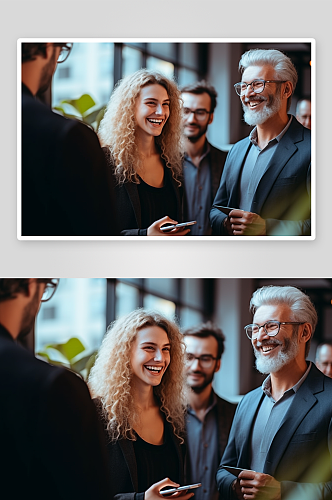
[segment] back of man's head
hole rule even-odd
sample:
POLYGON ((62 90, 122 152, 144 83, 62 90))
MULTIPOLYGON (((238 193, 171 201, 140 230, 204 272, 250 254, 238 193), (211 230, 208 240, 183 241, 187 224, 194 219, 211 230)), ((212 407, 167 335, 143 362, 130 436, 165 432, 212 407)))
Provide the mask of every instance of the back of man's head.
POLYGON ((202 80, 197 82, 184 86, 180 89, 182 94, 183 93, 189 93, 198 95, 201 94, 206 93, 210 96, 211 102, 210 114, 211 113, 213 113, 216 107, 217 103, 217 97, 218 95, 216 89, 210 84, 204 80, 202 80))
POLYGON ((193 327, 187 329, 183 331, 183 336, 192 336, 200 338, 206 338, 210 336, 214 337, 217 341, 218 345, 217 359, 221 359, 221 357, 224 351, 224 347, 225 337, 221 329, 209 321, 200 325, 193 327))
MULTIPOLYGON (((21 293, 27 295, 28 293, 29 284, 32 278, 20 278, 16 279, 8 278, 0 278, 0 302, 15 299, 17 295, 21 293)), ((36 281, 44 284, 48 287, 55 289, 58 284, 58 280, 53 278, 37 278, 36 281)))

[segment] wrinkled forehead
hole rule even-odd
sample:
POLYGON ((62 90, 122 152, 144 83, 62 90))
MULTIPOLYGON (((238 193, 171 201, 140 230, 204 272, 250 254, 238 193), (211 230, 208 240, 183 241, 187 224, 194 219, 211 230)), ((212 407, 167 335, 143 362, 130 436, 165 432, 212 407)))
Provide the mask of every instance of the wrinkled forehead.
POLYGON ((249 83, 256 79, 271 80, 276 79, 276 75, 274 67, 270 65, 265 65, 256 65, 248 66, 244 71, 242 75, 242 81, 248 83, 249 83))
POLYGON ((253 322, 260 325, 270 320, 281 321, 279 322, 288 321, 292 321, 292 312, 289 306, 285 304, 266 304, 268 305, 263 305, 258 308, 255 313, 253 318, 253 322))

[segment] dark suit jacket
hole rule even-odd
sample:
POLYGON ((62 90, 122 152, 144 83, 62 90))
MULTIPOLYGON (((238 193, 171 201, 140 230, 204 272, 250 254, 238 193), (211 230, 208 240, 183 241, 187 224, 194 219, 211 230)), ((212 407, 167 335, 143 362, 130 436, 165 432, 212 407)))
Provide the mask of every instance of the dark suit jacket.
MULTIPOLYGON (((216 395, 217 400, 217 404, 216 408, 217 412, 218 440, 218 462, 219 463, 215 464, 216 470, 226 447, 230 430, 236 409, 237 405, 229 402, 223 399, 216 395)), ((190 472, 190 456, 187 450, 186 459, 186 476, 185 480, 186 484, 190 484, 197 480, 197 478, 192 478, 190 472)), ((190 439, 190 436, 187 436, 187 439, 190 439)))
MULTIPOLYGON (((331 499, 332 493, 331 453, 332 433, 332 380, 321 373, 313 364, 306 379, 297 392, 277 431, 267 455, 263 472, 272 476, 281 482, 282 499, 289 498, 293 500, 321 500, 331 499)), ((239 404, 234 419, 226 449, 221 464, 250 469, 251 443, 251 434, 256 413, 264 394, 260 387, 245 396, 239 404)), ((230 500, 235 498, 231 489, 234 476, 220 468, 217 473, 217 481, 219 490, 224 500, 230 500)))
MULTIPOLYGON (((268 166, 259 183, 251 205, 250 211, 259 215, 266 220, 267 235, 310 235, 310 177, 311 155, 311 137, 310 130, 306 129, 293 117, 289 128, 281 139, 270 161, 268 166)), ((239 195, 241 172, 247 153, 252 145, 248 137, 234 145, 227 157, 219 189, 215 198, 214 204, 235 208, 239 208, 239 195)), ((224 234, 223 222, 226 216, 216 208, 212 208, 210 214, 210 220, 214 234, 219 235, 224 234)))
POLYGON ((1 462, 1 498, 15 500, 29 499, 40 500, 53 500, 94 499, 105 500, 110 498, 110 488, 107 476, 107 458, 102 429, 85 383, 77 376, 65 369, 51 366, 45 362, 37 359, 30 353, 15 343, 7 330, 0 325, 0 397, 1 401, 0 422, 1 462))
MULTIPOLYGON (((147 236, 147 228, 142 228, 141 217, 141 209, 139 195, 138 193, 137 184, 129 182, 119 185, 114 177, 116 202, 116 215, 121 234, 125 236, 147 236)), ((179 223, 183 221, 182 196, 182 189, 173 178, 169 168, 165 168, 165 173, 171 181, 172 186, 177 200, 177 215, 176 219, 179 223)), ((114 168, 113 160, 110 152, 107 147, 102 147, 111 173, 113 174, 114 168)))
POLYGON ((23 84, 22 95, 22 236, 105 236, 118 234, 114 210, 114 187, 96 134, 85 125, 75 120, 70 120, 52 112, 48 107, 36 99, 23 84))
MULTIPOLYGON (((120 439, 114 442, 110 442, 107 430, 107 423, 100 399, 93 399, 96 406, 100 418, 104 425, 105 437, 108 441, 107 445, 107 449, 109 457, 109 475, 111 482, 112 493, 111 498, 117 500, 144 500, 144 492, 138 492, 138 485, 137 466, 133 442, 126 439, 120 439)), ((181 484, 183 484, 184 474, 184 464, 185 446, 180 444, 179 440, 174 434, 172 430, 168 433, 172 437, 177 453, 178 459, 180 466, 180 472, 181 484)), ((171 427, 169 423, 165 420, 165 426, 171 427)))

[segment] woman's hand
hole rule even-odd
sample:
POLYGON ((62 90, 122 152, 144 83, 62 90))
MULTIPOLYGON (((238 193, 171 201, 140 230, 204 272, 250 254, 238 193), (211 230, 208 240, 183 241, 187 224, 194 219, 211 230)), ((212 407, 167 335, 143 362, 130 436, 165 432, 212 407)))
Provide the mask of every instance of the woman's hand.
POLYGON ((190 233, 190 229, 178 228, 172 229, 172 230, 168 232, 164 232, 160 230, 160 227, 167 223, 173 224, 177 224, 178 222, 174 220, 167 216, 163 217, 163 218, 156 221, 148 227, 147 232, 147 236, 185 236, 189 231, 190 233))
POLYGON ((179 484, 175 483, 168 478, 166 478, 161 481, 154 484, 145 492, 145 500, 156 500, 161 498, 165 499, 170 498, 176 498, 180 497, 183 500, 189 500, 195 494, 191 492, 187 493, 186 491, 178 492, 168 496, 164 496, 159 493, 161 489, 167 486, 176 487, 180 486, 179 484))

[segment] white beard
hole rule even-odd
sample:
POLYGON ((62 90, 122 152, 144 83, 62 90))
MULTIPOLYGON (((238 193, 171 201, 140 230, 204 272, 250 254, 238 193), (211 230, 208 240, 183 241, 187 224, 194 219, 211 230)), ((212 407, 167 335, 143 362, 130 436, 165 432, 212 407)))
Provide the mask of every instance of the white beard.
POLYGON ((264 357, 258 350, 254 348, 254 352, 256 359, 256 366, 257 370, 263 374, 275 373, 277 372, 291 361, 298 355, 299 351, 299 345, 297 341, 297 330, 294 335, 289 339, 285 339, 284 343, 281 348, 276 355, 272 356, 269 358, 264 357))
POLYGON ((260 125, 266 122, 270 118, 276 114, 281 109, 282 103, 280 96, 277 94, 273 95, 270 95, 263 105, 263 108, 259 111, 255 111, 255 109, 250 109, 246 104, 242 103, 244 114, 244 119, 247 124, 251 126, 260 125))

